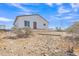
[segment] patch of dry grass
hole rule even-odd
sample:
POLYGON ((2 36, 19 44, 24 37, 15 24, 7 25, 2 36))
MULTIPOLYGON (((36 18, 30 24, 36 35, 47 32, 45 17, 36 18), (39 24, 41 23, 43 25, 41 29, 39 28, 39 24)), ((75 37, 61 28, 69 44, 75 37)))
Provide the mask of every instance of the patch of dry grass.
POLYGON ((30 42, 25 41, 28 39, 24 40, 19 40, 15 42, 16 44, 17 45, 24 46, 28 44, 30 42))
POLYGON ((17 29, 17 28, 13 30, 16 35, 16 37, 21 38, 26 38, 30 36, 32 32, 30 31, 32 30, 25 28, 21 29, 17 29))
MULTIPOLYGON (((56 32, 57 33, 53 32, 55 33, 52 32, 52 33, 48 31, 46 32, 38 32, 40 33, 34 32, 34 34, 32 35, 35 35, 30 37, 26 38, 28 37, 24 38, 26 37, 22 38, 16 38, 16 40, 8 40, 8 38, 2 39, 1 38, 0 45, 0 46, 6 48, 5 50, 1 50, 0 53, 0 55, 29 55, 34 56, 32 55, 37 56, 38 55, 39 56, 43 55, 41 56, 47 56, 47 55, 51 56, 56 55, 65 55, 66 51, 67 51, 69 46, 71 45, 69 43, 71 42, 65 41, 67 40, 62 37, 61 39, 62 33, 61 35, 61 31, 58 35, 60 36, 55 35, 58 33, 56 32), (45 33, 48 34, 49 32, 49 35, 41 35, 38 33, 45 34, 45 33), (52 34, 54 35, 50 35, 50 33, 52 34), (2 53, 4 54, 1 54, 2 53)), ((6 35, 4 34, 3 33, 3 37, 7 37, 7 35, 11 35, 13 36, 12 32, 6 35)))
POLYGON ((6 45, 5 41, 4 41, 0 39, 0 48, 5 48, 6 46, 6 45))

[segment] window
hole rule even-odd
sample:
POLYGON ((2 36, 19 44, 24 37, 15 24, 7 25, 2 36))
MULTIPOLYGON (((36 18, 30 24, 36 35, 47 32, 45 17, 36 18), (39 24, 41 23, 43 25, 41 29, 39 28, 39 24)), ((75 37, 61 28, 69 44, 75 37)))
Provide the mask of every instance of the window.
POLYGON ((42 24, 45 26, 46 26, 46 24, 42 24))
POLYGON ((24 21, 24 26, 26 26, 30 27, 30 22, 28 21, 24 21))

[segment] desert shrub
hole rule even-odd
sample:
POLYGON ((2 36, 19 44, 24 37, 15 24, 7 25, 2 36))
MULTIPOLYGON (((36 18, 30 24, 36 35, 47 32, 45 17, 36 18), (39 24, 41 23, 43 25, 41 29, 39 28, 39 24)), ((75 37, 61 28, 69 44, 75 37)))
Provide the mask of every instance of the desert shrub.
POLYGON ((69 48, 67 52, 69 53, 73 53, 73 47, 71 48, 69 48))
POLYGON ((22 30, 15 27, 12 28, 12 29, 15 34, 18 34, 15 36, 20 37, 24 36, 23 35, 23 32, 21 31, 22 30))
POLYGON ((18 38, 15 36, 6 36, 8 37, 3 37, 3 39, 12 39, 13 40, 18 38))
POLYGON ((0 30, 0 34, 1 33, 7 32, 4 30, 0 30))
POLYGON ((21 30, 22 29, 15 29, 15 31, 14 31, 17 35, 17 37, 21 38, 22 36, 23 38, 24 34, 21 30))
POLYGON ((58 27, 60 28, 56 27, 56 31, 61 32, 63 31, 60 27, 58 27))
POLYGON ((73 36, 65 36, 64 39, 67 40, 71 40, 72 41, 74 39, 73 36))
POLYGON ((16 33, 18 38, 25 38, 30 36, 31 34, 31 30, 27 28, 20 29, 16 28, 12 30, 15 32, 13 33, 16 33))
POLYGON ((13 30, 14 30, 18 29, 15 27, 10 28, 13 30))
POLYGON ((79 35, 79 22, 74 22, 74 24, 73 24, 68 28, 65 30, 68 32, 74 33, 78 33, 79 35))
POLYGON ((28 36, 32 34, 32 32, 29 28, 25 28, 23 29, 24 31, 25 36, 28 36))
POLYGON ((74 53, 73 47, 71 48, 69 48, 67 52, 67 55, 70 56, 76 56, 74 53))

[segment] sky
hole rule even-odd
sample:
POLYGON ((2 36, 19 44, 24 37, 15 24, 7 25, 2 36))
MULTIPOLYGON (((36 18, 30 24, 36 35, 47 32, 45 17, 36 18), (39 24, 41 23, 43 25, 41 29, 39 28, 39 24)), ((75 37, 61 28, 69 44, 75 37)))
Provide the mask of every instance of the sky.
POLYGON ((13 23, 16 17, 16 16, 23 15, 38 14, 45 18, 49 23, 49 26, 48 24, 49 28, 53 28, 60 27, 64 29, 67 28, 74 23, 74 22, 79 21, 79 4, 77 3, 0 3, 0 25, 6 25, 7 28, 12 28, 13 27, 13 23))

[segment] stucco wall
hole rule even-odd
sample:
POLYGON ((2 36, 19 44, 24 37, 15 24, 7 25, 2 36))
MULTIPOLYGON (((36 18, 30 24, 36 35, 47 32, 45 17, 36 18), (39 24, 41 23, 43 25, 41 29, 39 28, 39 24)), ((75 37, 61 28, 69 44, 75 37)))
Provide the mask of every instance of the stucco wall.
POLYGON ((24 22, 25 20, 30 21, 30 28, 33 28, 33 23, 34 21, 37 22, 37 29, 44 29, 48 28, 48 24, 44 19, 39 16, 24 16, 22 17, 18 17, 16 23, 15 24, 17 28, 24 28, 25 26, 24 27, 24 22), (46 26, 42 25, 45 24, 46 24, 46 26))

